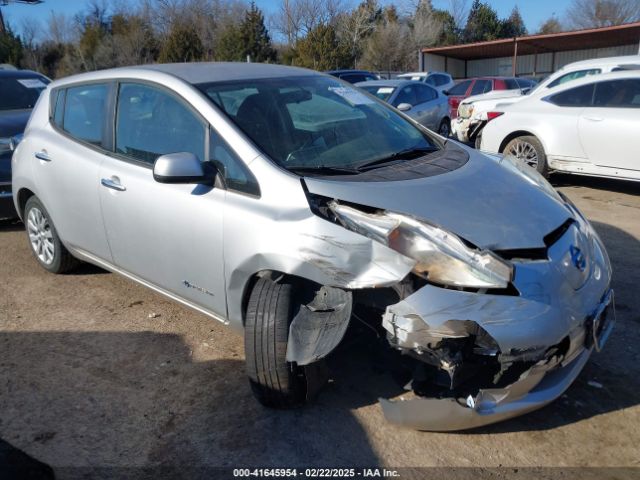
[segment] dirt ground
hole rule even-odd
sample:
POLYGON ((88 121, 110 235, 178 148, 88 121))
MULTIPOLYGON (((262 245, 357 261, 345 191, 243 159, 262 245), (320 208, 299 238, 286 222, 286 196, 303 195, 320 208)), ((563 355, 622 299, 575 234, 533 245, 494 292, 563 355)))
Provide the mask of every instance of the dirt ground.
POLYGON ((536 466, 555 467, 635 467, 640 472, 640 184, 562 176, 555 178, 555 184, 577 204, 600 232, 613 263, 618 325, 603 352, 594 355, 574 385, 560 399, 544 409, 510 421, 466 433, 428 433, 399 428, 385 422, 376 399, 388 389, 388 380, 376 365, 376 353, 361 341, 356 348, 342 349, 332 357, 333 380, 313 404, 295 411, 275 411, 262 408, 253 398, 244 373, 243 339, 222 325, 118 276, 87 265, 71 275, 56 276, 43 271, 31 256, 21 224, 0 226, 0 450, 30 457, 50 466, 58 478, 65 478, 73 467, 105 467, 175 466, 265 466, 514 467, 536 466))

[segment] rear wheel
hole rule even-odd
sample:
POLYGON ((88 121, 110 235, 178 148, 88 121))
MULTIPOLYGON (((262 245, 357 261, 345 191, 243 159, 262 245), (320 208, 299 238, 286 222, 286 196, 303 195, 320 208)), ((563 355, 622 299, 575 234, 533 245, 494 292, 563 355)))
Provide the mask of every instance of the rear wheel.
POLYGON ((290 324, 294 315, 294 287, 289 283, 279 283, 267 277, 262 277, 256 283, 251 293, 248 303, 245 326, 245 351, 247 372, 254 395, 263 405, 274 408, 288 408, 303 404, 306 397, 306 384, 303 368, 286 361, 286 355, 290 324))
POLYGON ((522 161, 536 170, 544 176, 548 176, 548 168, 546 160, 546 154, 541 143, 536 137, 527 135, 512 139, 505 147, 503 151, 504 155, 511 155, 522 161))
POLYGON ((70 270, 76 266, 78 262, 68 251, 61 242, 54 225, 47 211, 40 201, 36 196, 31 196, 26 203, 24 213, 25 226, 32 252, 40 265, 47 270, 53 273, 64 273, 70 270))

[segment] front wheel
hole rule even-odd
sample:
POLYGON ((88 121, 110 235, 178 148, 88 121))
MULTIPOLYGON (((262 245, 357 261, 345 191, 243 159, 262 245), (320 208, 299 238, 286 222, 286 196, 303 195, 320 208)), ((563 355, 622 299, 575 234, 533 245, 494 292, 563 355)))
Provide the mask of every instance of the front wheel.
POLYGON ((438 133, 442 136, 446 138, 448 138, 450 134, 450 121, 447 117, 441 121, 441 122, 438 129, 438 133))
POLYGON ((47 270, 53 273, 64 273, 70 270, 76 266, 78 262, 69 252, 62 243, 48 212, 40 201, 36 196, 32 196, 27 200, 23 216, 31 250, 39 264, 47 270))
POLYGON ((303 404, 306 397, 306 381, 303 368, 286 361, 286 356, 290 324, 294 316, 294 291, 292 283, 279 283, 267 277, 262 277, 255 284, 249 298, 245 324, 245 346, 246 366, 252 390, 259 402, 266 406, 274 408, 289 408, 303 404))
POLYGON ((512 139, 505 147, 503 151, 504 155, 511 155, 522 161, 531 167, 535 169, 544 176, 548 176, 548 168, 546 160, 546 154, 540 141, 534 136, 527 135, 512 139))

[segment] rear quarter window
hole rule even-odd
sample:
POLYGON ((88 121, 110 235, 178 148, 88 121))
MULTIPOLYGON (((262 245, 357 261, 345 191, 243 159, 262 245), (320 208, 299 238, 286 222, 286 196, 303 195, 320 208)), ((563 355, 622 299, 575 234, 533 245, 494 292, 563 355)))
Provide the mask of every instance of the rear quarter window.
POLYGON ((471 80, 467 80, 462 82, 461 82, 449 89, 448 94, 454 96, 460 96, 465 95, 471 83, 471 80))

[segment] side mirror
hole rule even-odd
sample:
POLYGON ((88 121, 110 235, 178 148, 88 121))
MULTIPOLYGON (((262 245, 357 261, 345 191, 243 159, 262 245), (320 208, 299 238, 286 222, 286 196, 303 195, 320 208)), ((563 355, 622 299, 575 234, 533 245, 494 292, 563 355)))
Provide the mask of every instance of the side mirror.
POLYGON ((442 93, 447 96, 449 95, 449 90, 443 90, 442 93))
POLYGON ((397 107, 398 110, 403 111, 409 111, 412 107, 412 105, 408 103, 400 103, 397 107))
POLYGON ((209 174, 205 174, 203 166, 199 159, 193 153, 185 152, 180 152, 162 155, 156 159, 153 169, 153 174, 154 180, 160 183, 177 184, 209 183, 214 177, 209 174))

